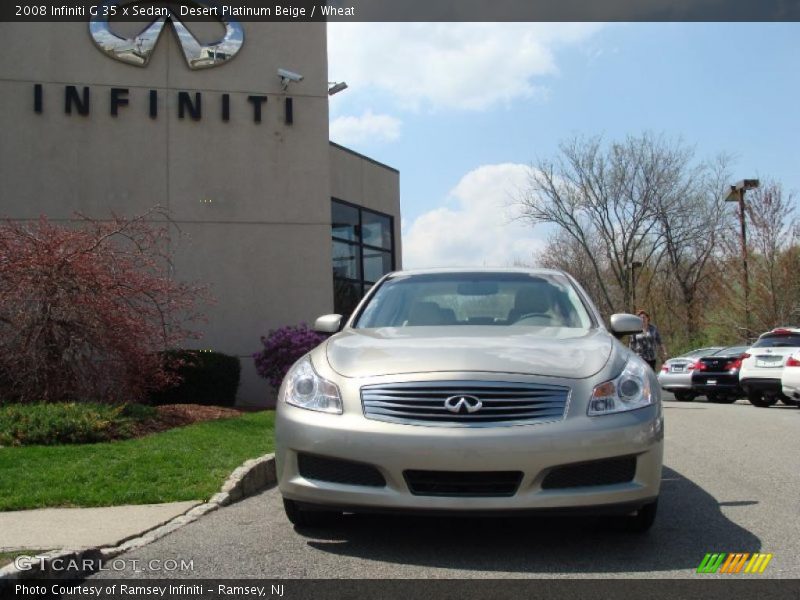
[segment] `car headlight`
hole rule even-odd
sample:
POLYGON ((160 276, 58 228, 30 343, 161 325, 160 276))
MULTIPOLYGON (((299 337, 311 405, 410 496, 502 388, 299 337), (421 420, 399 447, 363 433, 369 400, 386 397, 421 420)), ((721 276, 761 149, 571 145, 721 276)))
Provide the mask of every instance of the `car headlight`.
POLYGON ((647 371, 649 367, 644 363, 635 359, 630 359, 621 373, 617 378, 600 384, 594 387, 587 412, 589 416, 594 416, 617 413, 638 409, 653 404, 653 396, 647 371))
POLYGON ((285 378, 282 399, 288 404, 306 409, 334 414, 342 414, 342 402, 338 387, 333 383, 323 378, 316 373, 308 357, 304 357, 291 368, 285 378))

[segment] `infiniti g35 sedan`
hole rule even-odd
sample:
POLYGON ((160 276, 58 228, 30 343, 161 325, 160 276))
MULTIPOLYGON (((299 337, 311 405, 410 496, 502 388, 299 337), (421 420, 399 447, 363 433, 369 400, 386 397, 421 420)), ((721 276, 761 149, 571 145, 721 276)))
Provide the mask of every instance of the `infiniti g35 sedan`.
POLYGON ((339 315, 320 316, 314 328, 335 334, 294 364, 279 390, 276 426, 278 483, 288 518, 296 525, 320 525, 345 512, 409 512, 439 514, 603 513, 635 531, 648 530, 655 518, 662 466, 663 420, 659 384, 652 370, 616 338, 642 330, 638 316, 613 314, 607 327, 585 291, 567 274, 552 270, 448 270, 392 272, 376 284, 345 323, 339 315))

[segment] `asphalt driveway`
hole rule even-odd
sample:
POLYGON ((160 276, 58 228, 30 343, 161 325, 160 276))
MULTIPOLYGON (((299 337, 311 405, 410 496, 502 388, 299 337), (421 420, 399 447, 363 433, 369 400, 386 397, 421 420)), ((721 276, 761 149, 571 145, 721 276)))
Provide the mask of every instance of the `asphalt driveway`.
POLYGON ((214 513, 150 545, 119 558, 150 560, 192 560, 193 569, 167 573, 130 568, 102 573, 95 577, 278 578, 377 578, 696 577, 695 571, 706 552, 769 552, 775 555, 763 577, 800 577, 800 478, 797 471, 800 452, 800 410, 793 408, 758 409, 743 401, 730 405, 666 402, 666 455, 659 515, 650 534, 639 536, 618 532, 602 519, 578 518, 545 519, 384 517, 347 515, 334 529, 294 529, 284 515, 279 494, 275 488, 214 513))

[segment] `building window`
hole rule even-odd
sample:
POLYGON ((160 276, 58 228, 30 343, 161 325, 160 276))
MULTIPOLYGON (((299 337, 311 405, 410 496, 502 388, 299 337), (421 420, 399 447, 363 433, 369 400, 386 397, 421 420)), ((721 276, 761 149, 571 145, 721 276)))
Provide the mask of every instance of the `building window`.
POLYGON ((336 199, 332 199, 332 240, 334 303, 334 312, 349 316, 364 295, 378 279, 395 268, 393 217, 336 199))

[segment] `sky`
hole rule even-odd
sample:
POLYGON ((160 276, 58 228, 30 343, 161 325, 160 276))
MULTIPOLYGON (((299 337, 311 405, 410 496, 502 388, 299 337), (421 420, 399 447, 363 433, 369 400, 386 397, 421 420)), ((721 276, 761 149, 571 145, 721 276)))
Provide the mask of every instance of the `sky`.
POLYGON ((528 167, 539 159, 555 157, 560 142, 576 135, 601 135, 609 141, 649 132, 677 139, 694 148, 698 159, 711 158, 723 152, 732 155, 735 180, 754 177, 780 181, 786 191, 800 192, 800 78, 796 64, 800 51, 800 23, 564 23, 329 23, 329 80, 348 82, 348 89, 331 97, 330 139, 400 170, 403 267, 506 265, 531 261, 553 230, 551 226, 531 227, 513 219, 513 198, 526 184, 528 167))

